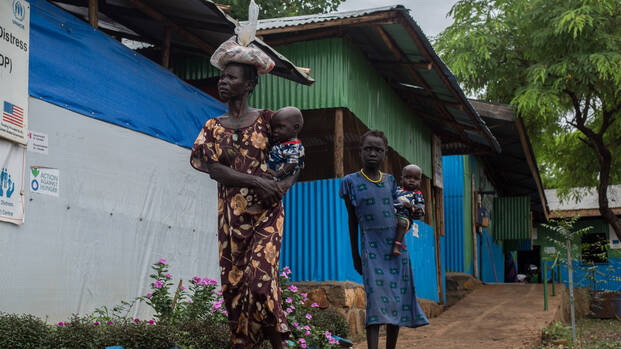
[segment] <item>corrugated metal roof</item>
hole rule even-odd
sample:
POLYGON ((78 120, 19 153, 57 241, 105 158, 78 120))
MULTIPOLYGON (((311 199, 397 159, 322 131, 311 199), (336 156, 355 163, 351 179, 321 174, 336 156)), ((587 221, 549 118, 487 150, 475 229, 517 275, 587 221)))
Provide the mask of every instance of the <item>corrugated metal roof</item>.
POLYGON ((341 19, 360 17, 370 14, 398 9, 406 9, 401 5, 397 5, 393 6, 388 6, 366 9, 338 12, 323 14, 318 14, 298 16, 274 18, 259 20, 257 30, 261 30, 301 25, 312 23, 316 23, 341 19))
MULTIPOLYGON (((109 34, 150 43, 159 46, 164 42, 167 26, 152 17, 155 12, 165 19, 167 23, 176 26, 180 30, 172 30, 171 43, 174 51, 189 52, 206 56, 210 55, 220 44, 234 35, 238 21, 224 13, 212 0, 151 0, 144 4, 142 9, 137 7, 136 3, 129 0, 118 0, 99 7, 99 18, 106 18, 105 27, 98 28, 109 34), (185 34, 179 33, 184 30, 185 34)), ((271 74, 310 86, 314 80, 279 53, 258 38, 253 42, 274 60, 275 66, 271 74)), ((54 4, 63 8, 77 17, 88 20, 88 0, 55 0, 54 4)))
POLYGON ((484 122, 466 98, 455 77, 437 55, 420 28, 412 18, 404 6, 388 6, 355 11, 260 20, 258 34, 267 42, 274 45, 299 41, 310 41, 317 37, 346 36, 352 41, 403 100, 407 102, 418 116, 424 118, 433 131, 441 136, 442 142, 450 146, 442 149, 447 154, 453 149, 452 144, 456 142, 467 144, 469 151, 485 151, 490 149, 499 152, 500 146, 484 122), (475 132, 467 135, 466 130, 475 132))
MULTIPOLYGON (((562 201, 559 196, 556 189, 546 189, 545 192, 549 207, 551 211, 576 210, 599 209, 598 198, 598 194, 596 188, 582 187, 574 188, 578 193, 581 198, 578 202, 570 198, 562 201)), ((621 208, 621 185, 609 185, 607 194, 610 208, 621 208)))

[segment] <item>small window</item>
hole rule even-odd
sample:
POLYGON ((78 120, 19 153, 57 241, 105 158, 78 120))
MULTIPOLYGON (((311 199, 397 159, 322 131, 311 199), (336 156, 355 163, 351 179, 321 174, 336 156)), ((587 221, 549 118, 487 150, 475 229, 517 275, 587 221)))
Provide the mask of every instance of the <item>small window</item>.
POLYGON ((608 243, 605 233, 592 233, 582 236, 582 263, 608 263, 607 251, 606 247, 608 243))

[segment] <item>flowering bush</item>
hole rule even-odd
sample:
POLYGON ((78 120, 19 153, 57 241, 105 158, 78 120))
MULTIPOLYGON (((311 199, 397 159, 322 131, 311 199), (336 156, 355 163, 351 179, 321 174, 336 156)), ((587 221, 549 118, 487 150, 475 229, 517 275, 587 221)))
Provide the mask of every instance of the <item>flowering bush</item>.
MULTIPOLYGON (((49 325, 34 317, 0 314, 0 348, 100 348, 113 345, 119 345, 129 349, 137 348, 166 349, 173 347, 188 348, 226 349, 231 347, 229 330, 221 292, 217 291, 217 280, 195 276, 188 281, 187 288, 180 279, 175 288, 166 259, 161 259, 152 265, 153 273, 149 276, 152 280, 149 292, 129 302, 125 301, 110 309, 104 306, 95 310, 92 315, 80 316, 75 315, 68 321, 63 321, 49 325), (142 301, 154 310, 154 319, 145 320, 130 316, 133 306, 142 301)), ((314 322, 313 314, 317 314, 316 304, 306 307, 307 295, 298 291, 297 287, 290 282, 291 271, 285 266, 280 275, 283 308, 292 331, 292 336, 289 342, 289 347, 315 349, 334 348, 339 343, 331 334, 325 321, 314 322)), ((271 346, 264 344, 260 347, 266 348, 271 346)))
MULTIPOLYGON (((158 322, 166 321, 172 324, 198 320, 203 321, 207 320, 218 323, 227 323, 226 312, 223 306, 223 300, 220 292, 216 292, 217 280, 195 276, 189 281, 189 288, 182 284, 184 280, 180 280, 177 287, 171 290, 174 285, 167 260, 162 258, 151 266, 154 272, 149 276, 152 280, 150 290, 144 296, 138 297, 132 302, 123 301, 110 312, 106 307, 100 308, 95 311, 95 323, 107 323, 116 320, 128 319, 131 308, 138 302, 144 302, 154 310, 154 317, 158 322)), ((137 324, 141 319, 133 319, 137 324)), ((151 325, 155 320, 147 320, 151 325)))
POLYGON ((310 308, 304 305, 307 301, 307 294, 299 292, 296 286, 290 282, 291 271, 288 267, 284 267, 280 274, 280 281, 283 303, 283 308, 287 315, 287 319, 292 330, 292 337, 290 345, 299 348, 334 348, 339 344, 329 331, 312 324, 313 314, 312 308, 316 308, 317 304, 312 303, 310 308))

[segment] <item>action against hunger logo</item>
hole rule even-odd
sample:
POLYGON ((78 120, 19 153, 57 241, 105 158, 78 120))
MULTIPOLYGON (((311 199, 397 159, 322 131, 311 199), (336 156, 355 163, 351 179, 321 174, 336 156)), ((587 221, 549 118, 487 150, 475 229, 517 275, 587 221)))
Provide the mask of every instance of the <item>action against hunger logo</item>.
POLYGON ((16 19, 20 21, 20 22, 24 20, 26 11, 26 9, 24 5, 21 0, 14 0, 12 6, 14 15, 16 19))
POLYGON ((8 169, 7 168, 3 168, 0 173, 0 197, 3 197, 10 198, 14 192, 15 184, 12 179, 12 176, 8 173, 8 169))

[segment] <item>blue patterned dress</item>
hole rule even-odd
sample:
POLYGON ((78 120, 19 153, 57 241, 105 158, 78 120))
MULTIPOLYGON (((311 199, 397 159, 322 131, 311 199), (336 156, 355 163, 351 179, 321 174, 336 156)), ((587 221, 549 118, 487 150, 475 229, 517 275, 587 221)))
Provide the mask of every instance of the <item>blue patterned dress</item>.
POLYGON ((341 184, 339 195, 344 199, 350 201, 355 210, 359 222, 362 249, 361 254, 364 285, 367 297, 366 326, 378 324, 389 324, 414 328, 430 323, 417 302, 412 270, 408 251, 404 250, 400 256, 394 256, 391 252, 396 230, 396 220, 393 205, 396 198, 397 185, 393 176, 389 174, 384 174, 381 182, 373 183, 366 179, 359 171, 345 176, 341 184))

